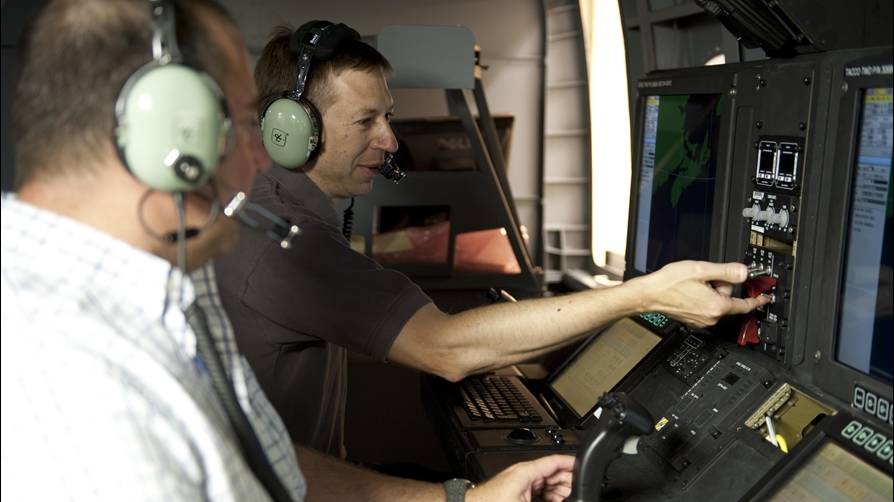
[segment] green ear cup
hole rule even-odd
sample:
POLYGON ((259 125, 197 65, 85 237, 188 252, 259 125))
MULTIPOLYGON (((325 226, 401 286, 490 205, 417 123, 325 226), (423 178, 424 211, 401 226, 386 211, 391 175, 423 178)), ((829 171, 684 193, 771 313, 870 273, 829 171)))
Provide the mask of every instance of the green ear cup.
POLYGON ((311 105, 300 99, 296 100, 284 96, 272 102, 265 111, 261 120, 261 126, 263 133, 263 143, 272 160, 282 167, 291 168, 296 168, 305 164, 319 144, 319 118, 311 105))
POLYGON ((157 190, 166 191, 188 191, 204 183, 214 172, 224 151, 229 125, 221 92, 210 78, 195 70, 179 64, 158 65, 151 62, 132 76, 125 85, 116 105, 117 126, 116 137, 119 154, 127 167, 141 182, 157 190))

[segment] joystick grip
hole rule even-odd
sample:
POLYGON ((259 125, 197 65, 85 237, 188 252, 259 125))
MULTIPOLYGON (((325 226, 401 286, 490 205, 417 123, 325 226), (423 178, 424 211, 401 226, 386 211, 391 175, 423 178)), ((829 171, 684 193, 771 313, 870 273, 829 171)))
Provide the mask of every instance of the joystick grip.
POLYGON ((603 410, 599 420, 583 434, 578 451, 573 474, 572 491, 566 502, 599 502, 604 478, 608 467, 612 460, 620 456, 624 442, 632 436, 640 436, 650 433, 654 422, 650 414, 644 407, 621 392, 605 394, 597 404, 603 410))

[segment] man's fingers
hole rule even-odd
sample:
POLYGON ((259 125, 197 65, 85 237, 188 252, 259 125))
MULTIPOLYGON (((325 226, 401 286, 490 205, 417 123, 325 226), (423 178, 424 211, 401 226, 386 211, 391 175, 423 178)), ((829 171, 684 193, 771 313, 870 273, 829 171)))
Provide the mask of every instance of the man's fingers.
POLYGON ((733 285, 729 283, 722 281, 713 281, 712 285, 717 292, 725 296, 731 296, 733 289, 733 285))
POLYGON ((540 498, 545 501, 550 502, 563 502, 571 493, 571 489, 570 485, 568 486, 563 486, 555 487, 555 489, 549 490, 541 494, 540 498))
POLYGON ((755 298, 730 298, 730 307, 728 313, 731 314, 745 314, 759 307, 767 304, 770 300, 768 297, 761 295, 755 298))
POLYGON ((738 284, 744 282, 747 278, 747 268, 744 264, 736 262, 721 263, 701 262, 695 262, 695 274, 697 278, 706 281, 721 281, 733 284, 738 284))
POLYGON ((540 493, 540 499, 551 501, 554 500, 561 502, 571 494, 572 488, 572 472, 563 472, 560 474, 555 476, 549 480, 540 493))
POLYGON ((557 454, 547 456, 531 461, 538 473, 545 478, 549 478, 564 473, 569 473, 573 469, 575 458, 569 455, 561 455, 557 454))
POLYGON ((546 488, 557 485, 566 485, 570 486, 572 479, 572 471, 568 470, 563 470, 556 473, 549 477, 545 480, 546 488))

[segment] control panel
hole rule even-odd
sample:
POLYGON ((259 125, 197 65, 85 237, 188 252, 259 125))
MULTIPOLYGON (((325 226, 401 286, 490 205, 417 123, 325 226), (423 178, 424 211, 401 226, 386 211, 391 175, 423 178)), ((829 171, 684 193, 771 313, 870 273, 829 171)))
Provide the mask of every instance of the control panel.
POLYGON ((871 426, 863 423, 856 419, 852 419, 848 424, 844 426, 840 432, 841 437, 852 442, 856 446, 864 449, 867 453, 875 456, 883 462, 887 462, 889 466, 894 465, 894 449, 890 435, 890 431, 883 430, 876 430, 871 426))
POLYGON ((797 217, 800 204, 800 180, 802 175, 804 138, 770 136, 762 136, 754 145, 757 150, 751 193, 747 205, 742 211, 742 215, 749 227, 749 244, 744 254, 745 263, 749 265, 749 281, 745 284, 749 296, 766 295, 770 297, 771 302, 744 322, 738 340, 740 346, 753 345, 779 360, 784 360, 785 354, 794 266, 797 244, 797 217))
POLYGON ((710 361, 714 359, 714 353, 712 347, 695 335, 688 335, 675 351, 665 360, 665 364, 669 372, 688 385, 692 385, 701 375, 700 370, 710 361))
POLYGON ((740 500, 751 502, 771 500, 890 500, 892 487, 891 477, 894 452, 890 429, 867 423, 843 411, 824 418, 808 433, 802 447, 788 455, 751 488, 740 500))
POLYGON ((659 334, 663 337, 669 336, 678 330, 682 328, 681 324, 658 312, 645 312, 631 318, 636 321, 659 334))
POLYGON ((771 373, 749 360, 731 356, 728 351, 717 348, 708 360, 712 363, 703 370, 696 373, 697 377, 695 382, 672 408, 657 416, 655 427, 656 433, 644 439, 645 445, 666 462, 681 475, 691 467, 696 471, 704 467, 717 450, 730 441, 739 424, 730 418, 732 411, 753 396, 762 395, 774 379, 771 373))

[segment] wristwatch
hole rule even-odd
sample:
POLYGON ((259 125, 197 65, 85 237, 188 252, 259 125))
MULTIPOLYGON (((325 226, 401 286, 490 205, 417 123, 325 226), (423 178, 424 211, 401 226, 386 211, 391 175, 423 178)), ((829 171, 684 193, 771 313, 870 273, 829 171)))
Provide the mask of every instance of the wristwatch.
POLYGON ((464 502, 466 491, 469 489, 474 488, 475 485, 470 481, 462 478, 454 478, 444 482, 443 484, 446 494, 446 502, 464 502))

